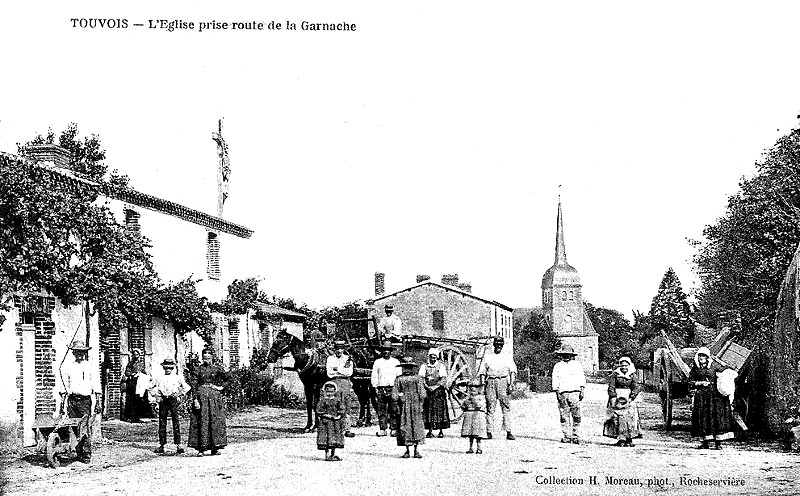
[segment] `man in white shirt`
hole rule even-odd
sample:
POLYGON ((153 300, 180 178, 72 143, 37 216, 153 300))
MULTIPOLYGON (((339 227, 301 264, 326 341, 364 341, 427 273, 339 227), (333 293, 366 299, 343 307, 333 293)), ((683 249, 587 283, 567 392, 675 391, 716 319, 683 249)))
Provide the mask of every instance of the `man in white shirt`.
POLYGON ((580 363, 574 359, 577 355, 571 346, 563 344, 556 354, 561 360, 554 365, 552 376, 552 388, 556 393, 559 408, 561 427, 563 435, 561 442, 568 443, 580 444, 579 431, 581 420, 581 412, 580 403, 583 399, 586 383, 583 369, 580 363))
MULTIPOLYGON (((97 400, 96 395, 100 393, 99 374, 92 366, 88 359, 88 352, 91 348, 87 346, 84 341, 74 340, 69 348, 72 350, 75 359, 74 363, 68 364, 62 369, 61 374, 64 382, 67 417, 72 418, 81 418, 85 415, 91 416, 96 408, 97 400)), ((88 437, 82 438, 76 447, 79 462, 90 463, 92 450, 91 441, 91 420, 88 426, 88 437)))
POLYGON ((351 377, 353 373, 353 365, 352 358, 348 355, 344 353, 347 343, 343 341, 336 341, 334 344, 334 354, 328 357, 326 363, 326 369, 329 379, 337 384, 339 394, 344 405, 345 415, 344 429, 346 437, 354 437, 355 434, 350 431, 350 423, 349 414, 352 391, 351 377))
POLYGON ((392 304, 386 304, 384 308, 386 315, 379 320, 378 327, 378 332, 380 339, 385 339, 392 336, 399 337, 402 335, 402 323, 400 318, 394 314, 394 308, 392 304))
POLYGON ((493 342, 493 353, 487 352, 484 356, 478 374, 485 384, 487 427, 487 439, 492 439, 492 430, 494 426, 496 406, 499 399, 502 413, 502 430, 506 431, 506 439, 511 440, 516 439, 511 430, 510 395, 513 389, 514 380, 517 373, 517 368, 510 354, 501 352, 504 346, 504 337, 495 335, 493 342))
POLYGON ((394 382, 400 371, 399 365, 399 361, 391 355, 394 349, 390 340, 384 340, 381 346, 376 348, 381 352, 381 357, 375 360, 371 374, 371 384, 375 391, 376 397, 377 412, 379 420, 379 429, 377 436, 387 436, 387 429, 394 425, 394 411, 391 394, 394 382))
POLYGON ((154 453, 163 454, 166 442, 167 416, 171 415, 173 430, 173 439, 176 446, 176 454, 185 453, 181 445, 180 422, 180 407, 183 397, 190 389, 181 374, 175 372, 176 364, 174 359, 166 358, 161 364, 165 375, 153 378, 149 390, 149 396, 153 406, 158 405, 159 427, 158 435, 160 444, 154 453))

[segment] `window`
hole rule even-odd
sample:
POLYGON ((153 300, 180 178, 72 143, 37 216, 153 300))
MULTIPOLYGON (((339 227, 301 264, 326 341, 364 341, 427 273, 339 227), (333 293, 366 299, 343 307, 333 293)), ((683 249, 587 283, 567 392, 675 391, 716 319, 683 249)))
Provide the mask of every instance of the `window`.
POLYGON ((434 310, 432 313, 432 318, 433 330, 438 331, 444 331, 444 310, 434 310))
POLYGON ((567 292, 568 291, 564 290, 562 292, 562 299, 565 300, 567 299, 567 292))

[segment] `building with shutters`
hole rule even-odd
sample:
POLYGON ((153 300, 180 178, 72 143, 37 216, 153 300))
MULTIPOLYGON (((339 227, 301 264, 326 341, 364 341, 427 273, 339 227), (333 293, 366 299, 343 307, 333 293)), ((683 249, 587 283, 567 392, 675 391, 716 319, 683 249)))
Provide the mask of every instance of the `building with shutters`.
POLYGON ((512 308, 496 301, 473 294, 471 284, 460 283, 458 274, 449 274, 443 275, 440 282, 431 281, 428 275, 418 275, 416 284, 390 294, 384 294, 385 282, 385 273, 375 273, 375 296, 368 308, 369 316, 379 319, 385 315, 384 310, 385 305, 390 304, 394 306, 394 313, 402 320, 402 334, 408 334, 462 339, 500 335, 505 338, 506 344, 503 351, 513 354, 513 335, 512 308))

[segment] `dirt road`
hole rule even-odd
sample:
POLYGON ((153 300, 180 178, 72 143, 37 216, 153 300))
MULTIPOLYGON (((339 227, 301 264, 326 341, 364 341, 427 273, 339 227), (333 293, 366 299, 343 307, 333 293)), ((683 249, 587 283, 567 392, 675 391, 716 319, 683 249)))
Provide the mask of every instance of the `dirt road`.
MULTIPOLYGON (((554 394, 541 394, 513 402, 517 441, 501 439, 484 442, 484 455, 466 455, 467 441, 459 437, 459 426, 451 428, 444 439, 428 439, 421 449, 423 460, 399 458, 403 451, 391 438, 375 438, 374 429, 356 429, 357 437, 346 440, 341 462, 325 462, 315 447, 315 435, 297 435, 287 432, 287 422, 301 422, 301 415, 269 409, 249 413, 250 439, 258 437, 258 428, 272 438, 232 443, 217 457, 157 456, 150 453, 156 442, 99 444, 91 466, 75 463, 53 470, 22 461, 6 467, 7 494, 46 494, 50 495, 99 494, 171 495, 176 494, 405 494, 457 495, 478 494, 675 494, 799 494, 800 456, 735 444, 718 451, 696 450, 695 442, 655 430, 647 430, 633 448, 612 447, 613 440, 600 436, 606 401, 604 386, 591 384, 584 402, 584 445, 562 445, 554 394)), ((657 397, 650 395, 641 412, 646 426, 657 424, 657 397)), ((244 417, 233 417, 232 433, 244 417)))

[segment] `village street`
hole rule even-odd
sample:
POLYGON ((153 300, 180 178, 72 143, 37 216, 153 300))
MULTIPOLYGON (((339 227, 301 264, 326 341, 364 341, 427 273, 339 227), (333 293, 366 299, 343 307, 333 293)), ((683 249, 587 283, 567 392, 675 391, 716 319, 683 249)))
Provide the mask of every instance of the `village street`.
POLYGON ((155 440, 98 444, 91 466, 67 462, 59 469, 49 469, 29 457, 5 466, 6 494, 137 494, 141 495, 204 494, 532 494, 562 493, 567 494, 796 494, 800 461, 799 456, 738 443, 717 451, 698 450, 685 433, 666 433, 648 428, 659 424, 657 395, 649 393, 641 411, 646 431, 633 449, 612 447, 613 440, 600 436, 607 392, 602 384, 590 384, 584 406, 585 445, 560 444, 560 431, 553 393, 539 393, 512 403, 516 419, 516 441, 497 440, 485 441, 483 455, 466 455, 467 441, 459 437, 459 426, 451 428, 444 439, 428 439, 421 449, 423 460, 399 458, 403 451, 391 438, 376 438, 373 427, 356 429, 357 437, 347 440, 341 462, 325 462, 315 446, 315 435, 292 433, 290 428, 302 421, 301 413, 263 408, 229 419, 229 431, 235 441, 216 457, 180 456, 154 456, 155 440), (701 480, 741 480, 744 486, 709 486, 687 485, 686 481, 697 483, 701 480), (259 440, 238 443, 235 437, 240 429, 249 429, 249 437, 259 440))

